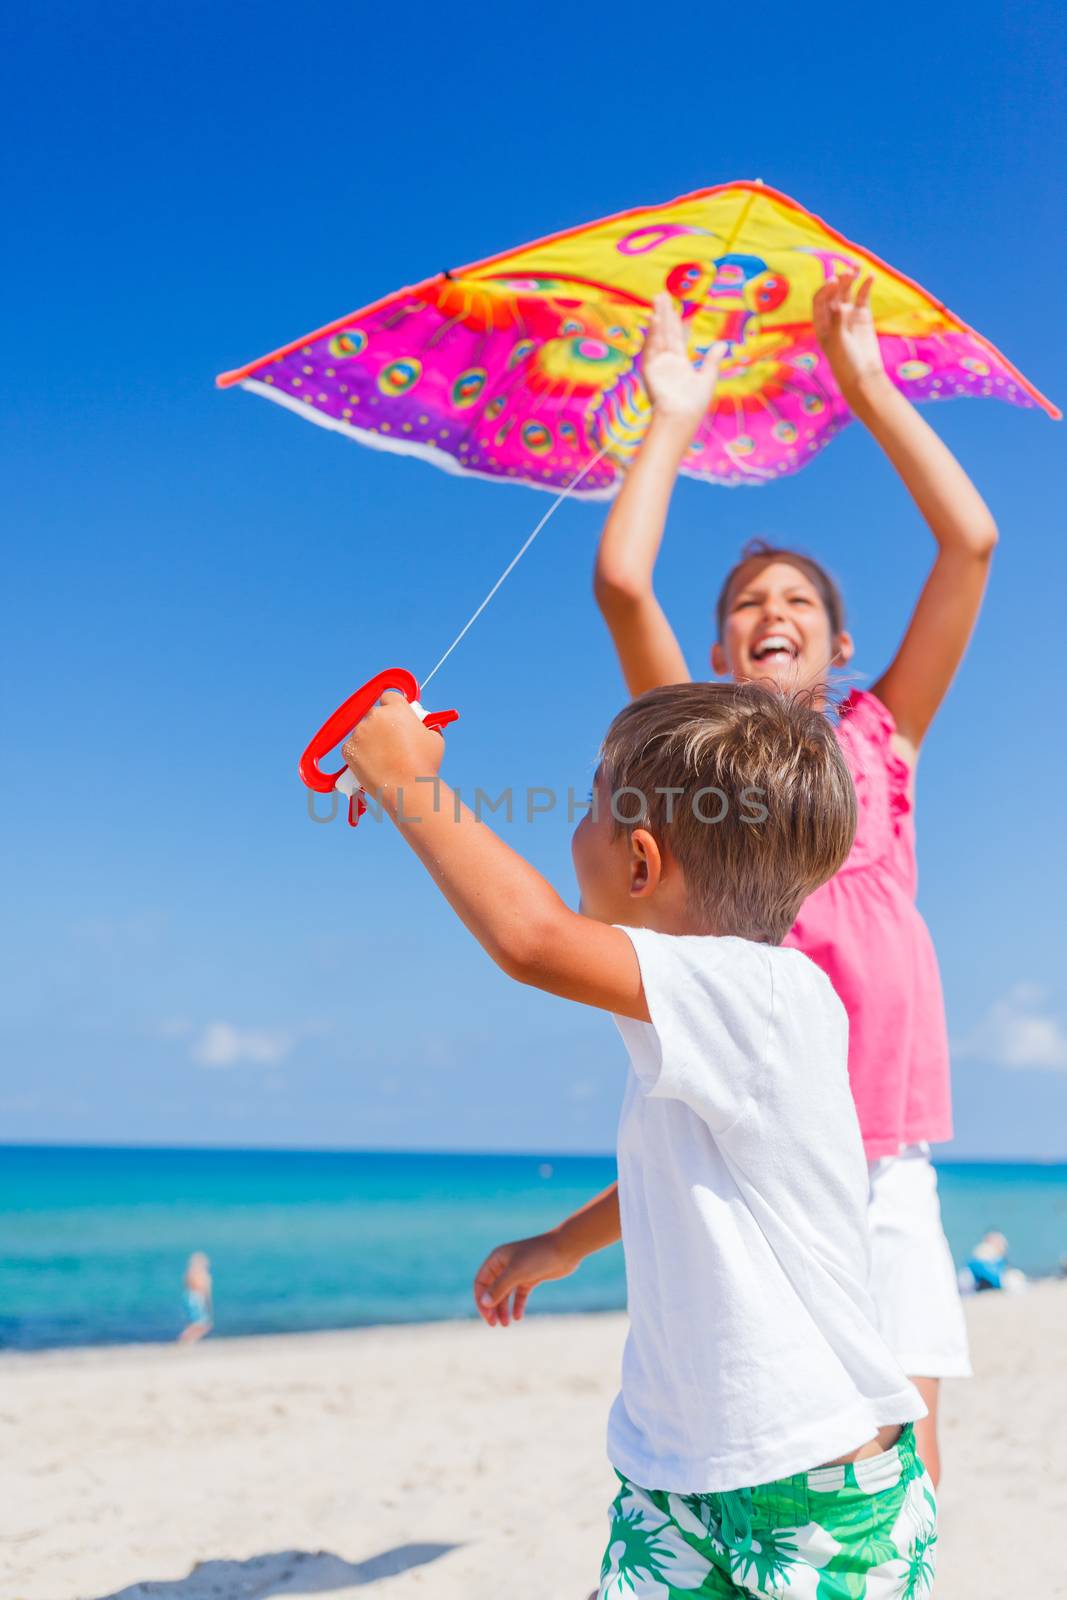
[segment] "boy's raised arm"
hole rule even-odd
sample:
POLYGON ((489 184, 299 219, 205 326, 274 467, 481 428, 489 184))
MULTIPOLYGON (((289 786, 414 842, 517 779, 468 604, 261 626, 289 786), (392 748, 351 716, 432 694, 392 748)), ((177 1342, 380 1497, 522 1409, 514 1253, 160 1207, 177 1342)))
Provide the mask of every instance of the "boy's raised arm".
POLYGON ((599 545, 594 576, 594 592, 616 647, 628 689, 633 696, 667 684, 689 681, 691 677, 677 639, 654 593, 653 577, 674 485, 686 450, 710 403, 725 346, 713 346, 698 369, 690 361, 681 320, 667 294, 656 296, 644 351, 643 376, 654 402, 650 426, 608 517, 599 545))
POLYGON ((459 802, 459 798, 437 776, 445 744, 439 734, 425 728, 402 696, 388 692, 350 734, 343 752, 348 765, 368 792, 377 798, 466 926, 501 969, 514 979, 576 1001, 640 1020, 648 1020, 638 961, 631 941, 621 930, 571 911, 547 881, 459 802))

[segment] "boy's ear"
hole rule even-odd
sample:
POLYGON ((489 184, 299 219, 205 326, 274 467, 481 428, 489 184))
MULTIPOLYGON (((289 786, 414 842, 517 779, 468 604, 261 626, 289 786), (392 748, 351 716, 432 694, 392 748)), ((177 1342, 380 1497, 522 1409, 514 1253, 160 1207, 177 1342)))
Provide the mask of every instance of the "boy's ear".
POLYGON ((721 643, 717 642, 712 645, 710 656, 710 661, 713 673, 719 677, 729 676, 729 668, 727 658, 721 643))
POLYGON ((630 894, 634 897, 644 897, 655 891, 662 877, 663 863, 660 848, 652 834, 645 828, 635 828, 629 836, 630 858, 630 894))
POLYGON ((851 633, 843 631, 836 636, 834 653, 832 659, 831 665, 838 666, 844 666, 851 660, 854 653, 854 643, 851 633))

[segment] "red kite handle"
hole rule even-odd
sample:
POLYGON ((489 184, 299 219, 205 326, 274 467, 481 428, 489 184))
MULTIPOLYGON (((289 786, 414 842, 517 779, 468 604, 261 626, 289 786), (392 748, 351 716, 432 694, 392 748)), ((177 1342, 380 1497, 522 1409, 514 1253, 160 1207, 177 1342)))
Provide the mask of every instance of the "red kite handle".
MULTIPOLYGON (((438 730, 458 719, 458 711, 452 710, 426 713, 418 703, 419 686, 413 675, 405 669, 391 668, 380 673, 366 683, 337 708, 315 734, 300 758, 299 775, 308 788, 321 793, 330 793, 350 770, 345 766, 332 773, 323 771, 320 762, 343 741, 388 689, 402 693, 426 727, 438 730)), ((362 789, 349 793, 349 824, 355 826, 366 808, 362 789)))

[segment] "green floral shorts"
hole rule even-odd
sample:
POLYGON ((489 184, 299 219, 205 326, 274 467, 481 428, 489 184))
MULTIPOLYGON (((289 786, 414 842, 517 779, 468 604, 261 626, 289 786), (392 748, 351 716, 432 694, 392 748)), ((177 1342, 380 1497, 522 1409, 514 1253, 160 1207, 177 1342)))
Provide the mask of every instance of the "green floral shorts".
POLYGON ((603 1564, 599 1600, 720 1600, 724 1597, 753 1596, 783 1600, 921 1600, 932 1593, 937 1539, 937 1508, 932 1482, 917 1455, 910 1425, 892 1450, 850 1465, 822 1468, 751 1489, 692 1495, 644 1490, 619 1475, 622 1486, 610 1512, 610 1536, 603 1564))

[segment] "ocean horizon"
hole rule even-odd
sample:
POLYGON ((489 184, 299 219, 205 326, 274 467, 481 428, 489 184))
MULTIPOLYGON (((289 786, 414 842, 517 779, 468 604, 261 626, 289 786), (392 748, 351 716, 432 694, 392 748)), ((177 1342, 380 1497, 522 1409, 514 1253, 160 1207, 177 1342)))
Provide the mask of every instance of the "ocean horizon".
MULTIPOLYGON (((492 1245, 546 1229, 615 1179, 615 1158, 609 1154, 506 1153, 18 1143, 0 1146, 0 1349, 23 1350, 171 1340, 182 1328, 182 1275, 188 1254, 201 1249, 212 1258, 217 1336, 298 1332, 473 1317, 472 1275, 492 1245)), ((958 1265, 982 1233, 995 1225, 1008 1236, 1011 1262, 1032 1277, 1053 1275, 1067 1253, 1067 1161, 937 1161, 946 1231, 958 1265)), ((531 1313, 608 1311, 626 1305, 622 1248, 615 1246, 586 1261, 573 1277, 540 1287, 531 1298, 531 1313)))

